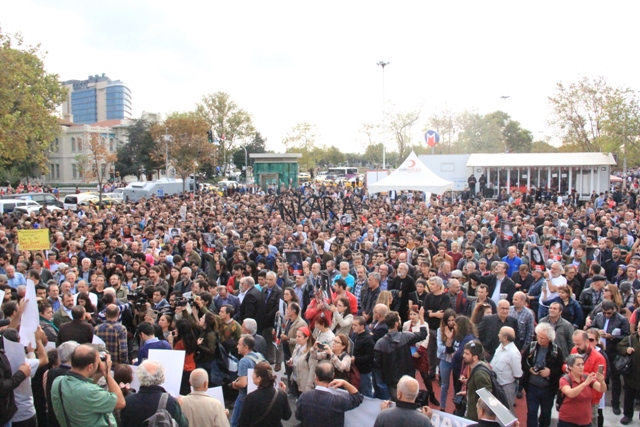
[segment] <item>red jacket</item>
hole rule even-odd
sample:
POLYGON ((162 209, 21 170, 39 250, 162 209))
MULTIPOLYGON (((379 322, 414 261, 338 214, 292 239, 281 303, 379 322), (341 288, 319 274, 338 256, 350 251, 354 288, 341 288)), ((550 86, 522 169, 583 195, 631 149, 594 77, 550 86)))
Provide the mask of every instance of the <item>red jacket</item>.
MULTIPOLYGON (((595 349, 591 346, 589 352, 585 355, 584 364, 584 374, 587 375, 593 372, 597 373, 599 365, 604 365, 604 375, 606 378, 607 366, 606 361, 603 355, 599 351, 595 349)), ((592 405, 598 404, 603 394, 592 388, 591 390, 592 394, 592 405)), ((571 354, 577 354, 577 348, 575 347, 571 350, 571 354)))
MULTIPOLYGON (((355 316, 356 316, 358 312, 358 306, 357 299, 354 294, 353 294, 348 291, 346 291, 346 296, 349 300, 350 304, 350 313, 355 316)), ((335 292, 332 296, 332 301, 334 305, 336 304, 338 296, 335 292)))
POLYGON ((307 309, 306 309, 304 317, 309 322, 309 326, 312 332, 315 327, 315 317, 321 313, 322 311, 327 319, 330 327, 332 323, 332 314, 333 314, 331 310, 320 310, 316 308, 318 303, 316 298, 313 298, 310 303, 307 309))

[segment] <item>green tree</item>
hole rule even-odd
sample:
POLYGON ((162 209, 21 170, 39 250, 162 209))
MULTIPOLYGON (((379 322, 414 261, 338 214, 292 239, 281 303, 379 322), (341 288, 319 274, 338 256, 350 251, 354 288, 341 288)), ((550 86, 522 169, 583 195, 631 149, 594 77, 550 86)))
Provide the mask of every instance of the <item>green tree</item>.
POLYGON ((380 143, 376 144, 371 144, 367 146, 363 155, 363 159, 365 163, 373 166, 374 167, 381 167, 382 163, 382 155, 383 145, 381 141, 380 143))
POLYGON ((169 154, 169 162, 175 169, 177 174, 183 181, 183 192, 186 188, 186 181, 188 177, 196 172, 203 159, 211 157, 214 147, 208 142, 206 132, 209 124, 198 114, 193 112, 171 114, 162 125, 152 125, 151 134, 158 145, 156 151, 165 153, 164 135, 167 131, 171 138, 168 148, 169 154))
MULTIPOLYGON (((148 178, 152 175, 154 170, 162 169, 165 166, 155 151, 158 147, 150 131, 151 125, 148 121, 142 119, 133 121, 131 125, 127 128, 127 133, 128 143, 123 145, 118 148, 118 154, 115 167, 122 177, 129 175, 135 175, 139 180, 144 171, 148 178)), ((164 143, 163 135, 161 138, 164 143)))
POLYGON ((282 142, 287 149, 287 150, 296 148, 310 151, 315 147, 320 136, 319 132, 316 126, 306 122, 302 122, 295 125, 286 135, 282 142))
POLYGON ((440 143, 435 147, 435 151, 440 153, 452 153, 455 139, 459 130, 459 124, 457 114, 447 106, 445 108, 435 112, 429 118, 427 122, 427 126, 423 129, 425 133, 429 130, 434 130, 440 134, 440 143))
POLYGON ((17 34, 14 38, 0 33, 0 162, 6 166, 27 160, 43 173, 47 173, 47 150, 60 131, 58 119, 55 114, 57 109, 65 99, 67 92, 60 84, 58 75, 46 73, 43 61, 44 53, 40 51, 40 46, 25 46, 21 36, 17 34))
POLYGON ((387 115, 388 125, 389 131, 393 133, 398 151, 398 155, 400 159, 404 159, 408 154, 408 148, 411 144, 411 138, 413 134, 413 127, 420 117, 420 110, 413 110, 415 111, 392 112, 387 115))
POLYGON ((223 92, 216 92, 218 93, 203 96, 202 101, 196 105, 196 115, 207 123, 209 129, 205 129, 205 138, 207 130, 212 129, 217 140, 218 162, 223 161, 222 169, 225 173, 234 147, 242 140, 253 137, 256 131, 252 123, 251 115, 246 111, 242 109, 231 99, 229 95, 223 92))
MULTIPOLYGON (((266 153, 266 139, 263 138, 260 132, 256 132, 251 142, 248 144, 246 146, 248 161, 251 166, 252 162, 248 155, 252 153, 266 153)), ((238 148, 233 154, 232 160, 236 167, 241 169, 245 167, 245 150, 242 148, 238 148)))
POLYGON ((346 161, 346 157, 344 153, 338 148, 334 146, 331 146, 323 150, 326 162, 333 165, 337 165, 346 161))
POLYGON ((597 152, 602 151, 620 152, 627 143, 635 143, 638 135, 638 121, 637 94, 629 88, 618 88, 610 86, 602 76, 593 78, 584 77, 578 81, 567 84, 560 82, 556 84, 556 95, 549 97, 552 111, 549 122, 554 127, 564 146, 573 151, 597 152))
POLYGON ((536 153, 548 153, 557 152, 559 151, 557 147, 552 146, 552 145, 545 141, 535 141, 532 143, 532 147, 531 152, 536 153))
POLYGON ((456 148, 458 152, 465 153, 498 153, 506 151, 503 139, 503 135, 498 121, 487 116, 483 116, 476 112, 465 111, 459 116, 461 131, 456 142, 456 148))

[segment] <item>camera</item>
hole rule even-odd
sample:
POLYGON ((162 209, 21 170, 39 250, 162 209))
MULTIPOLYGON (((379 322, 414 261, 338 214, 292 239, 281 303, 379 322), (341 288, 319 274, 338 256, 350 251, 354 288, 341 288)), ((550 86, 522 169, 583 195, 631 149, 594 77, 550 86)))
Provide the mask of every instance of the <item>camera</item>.
POLYGON ((132 302, 132 306, 139 311, 141 311, 146 308, 147 299, 146 295, 142 286, 138 286, 140 287, 135 288, 132 293, 127 295, 127 299, 132 302))
POLYGON ((538 373, 545 368, 544 367, 544 366, 539 365, 535 365, 532 369, 533 369, 533 372, 537 374, 538 373))
POLYGON ((100 357, 100 361, 102 362, 106 362, 106 355, 109 353, 106 351, 100 351, 99 353, 100 357))
POLYGON ((192 305, 194 301, 194 298, 192 297, 188 298, 182 297, 181 298, 177 298, 175 301, 177 307, 184 307, 188 304, 192 305))

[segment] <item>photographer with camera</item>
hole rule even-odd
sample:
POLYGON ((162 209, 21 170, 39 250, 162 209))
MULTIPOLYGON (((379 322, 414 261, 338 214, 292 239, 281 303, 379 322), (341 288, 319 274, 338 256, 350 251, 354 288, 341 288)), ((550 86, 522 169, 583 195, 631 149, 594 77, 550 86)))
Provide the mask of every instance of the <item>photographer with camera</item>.
POLYGON ((552 325, 548 323, 540 323, 535 327, 536 340, 531 342, 529 347, 525 348, 522 357, 522 369, 524 376, 524 387, 526 391, 527 409, 527 425, 538 425, 542 427, 550 427, 551 413, 556 392, 562 372, 564 357, 560 348, 555 342, 556 334, 552 325))

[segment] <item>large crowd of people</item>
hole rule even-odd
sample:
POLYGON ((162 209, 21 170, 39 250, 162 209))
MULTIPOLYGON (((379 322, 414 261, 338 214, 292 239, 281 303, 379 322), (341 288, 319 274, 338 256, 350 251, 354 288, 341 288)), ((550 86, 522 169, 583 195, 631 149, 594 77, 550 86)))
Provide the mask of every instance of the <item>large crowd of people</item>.
POLYGON ((636 398, 640 398, 640 291, 640 233, 634 190, 597 193, 588 201, 547 197, 548 192, 512 192, 498 201, 481 198, 483 192, 456 199, 403 192, 369 196, 366 189, 313 183, 296 188, 272 188, 267 193, 254 186, 128 202, 105 208, 81 206, 78 211, 42 211, 20 216, 5 213, 0 228, 0 290, 4 291, 0 329, 5 341, 21 342, 20 325, 28 306, 27 287, 34 283, 40 325, 35 334, 36 347, 26 346, 24 364, 16 368, 0 351, 0 426, 140 426, 169 417, 179 426, 277 426, 294 416, 304 426, 344 425, 344 413, 359 406, 366 396, 384 400, 375 425, 430 425, 431 408, 456 414, 485 426, 495 422, 496 413, 476 392, 485 386, 513 412, 514 405, 527 405, 527 427, 549 427, 554 401, 559 408, 558 426, 604 426, 602 408, 609 403, 624 425, 632 422, 636 398), (181 367, 164 365, 148 356, 152 350, 185 351, 178 397, 164 390, 165 372, 181 367), (17 231, 26 229, 49 229, 51 245, 47 250, 22 251, 17 231), (225 405, 206 394, 214 386, 223 386, 225 405), (131 386, 134 375, 140 384, 136 391, 131 386))

